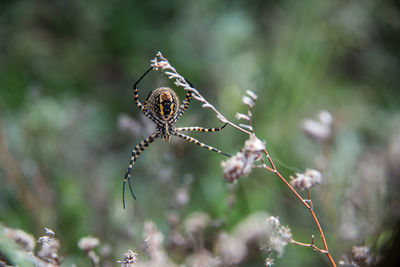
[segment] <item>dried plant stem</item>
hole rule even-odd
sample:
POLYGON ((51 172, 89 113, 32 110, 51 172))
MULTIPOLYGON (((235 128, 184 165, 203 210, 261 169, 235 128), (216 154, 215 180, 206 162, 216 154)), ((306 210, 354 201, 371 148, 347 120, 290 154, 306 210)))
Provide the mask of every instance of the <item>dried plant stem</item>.
POLYGON ((323 250, 321 249, 316 246, 315 245, 313 242, 309 244, 308 243, 304 243, 296 241, 292 239, 291 241, 290 239, 290 243, 291 243, 302 246, 306 247, 310 247, 314 249, 316 251, 323 254, 327 254, 329 252, 325 250, 323 250))
MULTIPOLYGON (((165 59, 159 51, 155 58, 150 62, 152 62, 151 66, 156 70, 160 69, 167 75, 169 79, 175 79, 175 84, 192 93, 193 98, 203 103, 203 108, 208 108, 215 112, 220 121, 228 124, 234 128, 250 136, 256 136, 252 126, 251 119, 249 119, 249 127, 252 131, 247 131, 242 127, 230 121, 224 116, 211 104, 182 76, 178 74, 174 67, 172 67, 166 58, 165 59)), ((313 209, 312 202, 308 191, 308 199, 303 199, 278 171, 266 149, 264 149, 264 153, 268 160, 271 167, 266 165, 263 159, 260 160, 263 164, 262 167, 271 172, 275 173, 281 180, 292 192, 310 212, 316 224, 323 242, 324 250, 317 248, 314 244, 314 237, 311 244, 301 243, 294 240, 292 243, 304 246, 312 247, 314 250, 327 255, 330 262, 333 267, 337 267, 328 250, 327 243, 322 229, 313 209)), ((249 105, 251 114, 253 113, 253 108, 251 104, 249 105)))
POLYGON ((275 166, 273 162, 266 149, 264 149, 264 153, 267 157, 271 165, 272 169, 267 166, 264 168, 276 174, 281 180, 293 193, 309 211, 311 214, 316 224, 322 240, 324 248, 324 250, 318 249, 313 243, 309 244, 301 243, 296 241, 291 243, 312 247, 315 250, 322 253, 327 255, 330 262, 333 267, 337 267, 333 259, 328 250, 327 243, 321 226, 319 222, 313 209, 309 191, 308 192, 308 201, 304 200, 297 192, 286 180, 278 171, 275 166), (309 202, 310 204, 306 203, 309 202))

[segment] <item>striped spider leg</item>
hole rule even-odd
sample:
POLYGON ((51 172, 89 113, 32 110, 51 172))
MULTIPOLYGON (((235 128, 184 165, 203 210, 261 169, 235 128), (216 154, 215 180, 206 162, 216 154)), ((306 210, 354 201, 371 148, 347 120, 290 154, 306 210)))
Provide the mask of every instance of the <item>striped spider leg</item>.
POLYGON ((125 175, 123 185, 123 207, 125 210, 125 188, 126 182, 128 182, 129 188, 132 195, 135 200, 136 198, 133 192, 130 180, 130 174, 134 164, 137 159, 142 152, 157 138, 158 138, 159 134, 160 133, 156 132, 152 134, 152 135, 145 139, 137 145, 135 147, 132 151, 132 154, 128 169, 125 175))
POLYGON ((222 127, 214 128, 193 127, 185 127, 175 128, 173 133, 172 134, 176 136, 184 139, 190 142, 198 145, 205 148, 210 151, 213 151, 226 156, 231 157, 230 155, 223 152, 222 151, 215 148, 207 145, 199 141, 192 137, 185 135, 179 132, 186 131, 192 131, 211 132, 216 132, 221 130, 228 124, 224 124, 222 127))

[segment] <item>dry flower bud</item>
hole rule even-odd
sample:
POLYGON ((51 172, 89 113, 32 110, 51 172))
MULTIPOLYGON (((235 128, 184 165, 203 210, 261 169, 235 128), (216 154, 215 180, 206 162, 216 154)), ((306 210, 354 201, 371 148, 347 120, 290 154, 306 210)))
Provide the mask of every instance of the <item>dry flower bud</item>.
POLYGON ((116 262, 121 264, 121 267, 133 267, 137 260, 136 256, 138 255, 131 250, 128 250, 124 255, 122 261, 118 261, 116 262))
POLYGON ((311 138, 317 141, 323 142, 327 142, 331 138, 331 134, 332 130, 331 128, 333 121, 333 116, 327 111, 324 110, 319 112, 318 116, 318 120, 308 119, 303 120, 302 125, 302 130, 311 138))
POLYGON ((156 70, 158 70, 160 68, 164 69, 165 67, 169 65, 168 62, 164 61, 158 61, 157 58, 153 58, 155 59, 151 60, 151 66, 156 70))
POLYGON ((306 169, 305 173, 301 174, 297 172, 296 177, 291 176, 290 178, 291 178, 290 184, 294 187, 299 190, 303 190, 307 189, 308 190, 316 185, 320 184, 322 180, 322 175, 319 171, 312 169, 306 169))
POLYGON ((89 236, 88 237, 84 237, 79 240, 78 245, 79 248, 84 251, 87 252, 94 249, 94 248, 98 246, 100 242, 98 238, 89 236))
POLYGON ((333 117, 331 113, 325 110, 323 110, 319 112, 318 117, 319 121, 323 124, 328 126, 332 125, 333 121, 333 117))
POLYGON ((239 126, 247 129, 251 131, 253 131, 253 130, 252 126, 245 124, 239 124, 239 126))
POLYGON ((265 148, 265 143, 263 142, 255 136, 253 134, 245 143, 244 149, 245 151, 254 152, 262 152, 265 148))
POLYGON ((208 103, 206 103, 201 106, 204 108, 212 108, 212 105, 208 103))
POLYGON ((50 236, 54 237, 55 235, 54 231, 51 230, 51 229, 44 227, 45 233, 46 234, 50 235, 50 236))
POLYGON ((253 108, 255 104, 255 103, 253 99, 247 96, 243 96, 242 99, 242 103, 250 107, 251 108, 253 108))
POLYGON ((60 259, 57 254, 58 249, 60 248, 60 244, 58 240, 53 235, 49 236, 43 236, 39 238, 37 242, 41 244, 40 250, 37 252, 37 256, 47 261, 55 264, 59 264, 60 263, 60 259))
POLYGON ((322 176, 321 172, 318 171, 314 169, 309 169, 307 168, 304 174, 307 176, 308 176, 313 180, 314 184, 320 184, 322 180, 322 176))
POLYGON ((307 119, 302 122, 302 130, 311 138, 321 142, 324 142, 329 140, 331 135, 331 130, 329 126, 325 125, 320 122, 314 120, 308 119, 307 119))
POLYGON ((243 119, 249 121, 250 121, 250 117, 244 114, 240 113, 236 113, 235 118, 239 120, 243 119))
POLYGON ((256 136, 252 135, 245 143, 243 150, 225 161, 221 162, 221 165, 223 169, 225 181, 226 180, 230 182, 234 182, 242 176, 247 176, 251 171, 253 167, 253 163, 261 158, 262 152, 265 148, 265 144, 259 139, 256 136))
MULTIPOLYGON (((233 156, 227 160, 222 162, 221 161, 221 166, 223 169, 225 181, 226 180, 230 182, 234 182, 240 177, 249 173, 249 171, 245 172, 245 163, 244 156, 242 152, 238 152, 235 156, 233 156)), ((246 168, 246 170, 250 169, 246 168)))
POLYGON ((250 97, 255 101, 258 97, 255 93, 250 90, 246 90, 246 94, 250 97))

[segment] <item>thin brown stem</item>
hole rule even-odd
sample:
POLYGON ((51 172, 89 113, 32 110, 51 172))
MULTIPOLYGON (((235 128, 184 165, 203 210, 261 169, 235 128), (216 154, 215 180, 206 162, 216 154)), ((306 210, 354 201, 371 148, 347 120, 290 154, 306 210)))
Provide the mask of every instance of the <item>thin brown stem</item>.
POLYGON ((302 246, 306 247, 310 247, 314 249, 316 251, 323 254, 328 254, 329 252, 325 250, 319 248, 312 243, 311 244, 299 242, 292 239, 291 241, 290 239, 290 243, 291 243, 302 246))
POLYGON ((253 129, 252 118, 251 120, 253 112, 253 107, 249 107, 249 113, 251 114, 248 114, 250 119, 249 122, 249 124, 251 128, 251 132, 254 136, 255 135, 254 128, 253 129))
POLYGON ((312 216, 316 224, 321 237, 324 248, 325 252, 327 253, 323 253, 327 255, 330 262, 333 267, 337 267, 333 259, 328 250, 327 243, 321 226, 316 216, 312 206, 312 203, 308 204, 307 201, 302 198, 297 192, 276 169, 274 164, 266 149, 264 149, 264 153, 265 153, 272 167, 272 170, 265 168, 270 171, 271 171, 277 175, 281 180, 295 195, 307 209, 308 209, 312 216))
POLYGON ((312 209, 313 207, 312 201, 311 198, 310 191, 311 190, 307 189, 307 195, 309 204, 312 209))

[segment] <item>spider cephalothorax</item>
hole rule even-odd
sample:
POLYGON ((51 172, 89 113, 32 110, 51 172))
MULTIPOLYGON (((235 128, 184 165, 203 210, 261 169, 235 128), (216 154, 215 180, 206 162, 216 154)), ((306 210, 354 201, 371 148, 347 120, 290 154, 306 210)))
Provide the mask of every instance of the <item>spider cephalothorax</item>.
POLYGON ((145 149, 150 144, 160 136, 164 142, 169 142, 172 135, 182 138, 190 142, 198 145, 207 149, 229 157, 229 155, 217 149, 202 143, 195 139, 179 132, 186 131, 215 132, 223 129, 226 125, 218 128, 186 127, 175 128, 174 125, 184 113, 188 107, 191 99, 191 92, 187 91, 185 98, 180 105, 176 92, 167 87, 158 88, 151 92, 145 101, 144 106, 139 100, 138 90, 137 86, 144 77, 147 74, 153 69, 151 68, 144 73, 134 85, 133 94, 134 92, 134 101, 140 110, 155 123, 157 127, 154 133, 134 147, 128 169, 125 175, 123 186, 123 206, 125 209, 124 191, 125 193, 125 185, 127 181, 131 192, 134 198, 136 199, 130 183, 130 175, 133 165, 139 156, 145 149))

